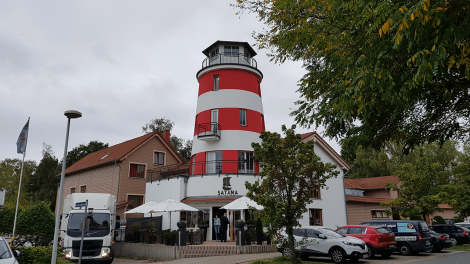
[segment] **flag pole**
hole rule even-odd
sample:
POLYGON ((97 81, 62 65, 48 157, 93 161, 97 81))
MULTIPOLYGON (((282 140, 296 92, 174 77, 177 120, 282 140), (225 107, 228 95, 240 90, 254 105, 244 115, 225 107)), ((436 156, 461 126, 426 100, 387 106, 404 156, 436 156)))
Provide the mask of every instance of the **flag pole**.
MULTIPOLYGON (((10 241, 10 245, 13 241, 15 236, 16 226, 17 217, 19 201, 20 197, 21 187, 23 170, 24 166, 24 162, 26 151, 28 137, 26 133, 25 139, 25 143, 24 147, 22 163, 20 176, 18 192, 17 199, 16 207, 15 212, 14 222, 13 231, 12 237, 10 241)), ((28 123, 27 121, 28 128, 28 132, 29 130, 29 124, 30 118, 28 118, 28 123)))

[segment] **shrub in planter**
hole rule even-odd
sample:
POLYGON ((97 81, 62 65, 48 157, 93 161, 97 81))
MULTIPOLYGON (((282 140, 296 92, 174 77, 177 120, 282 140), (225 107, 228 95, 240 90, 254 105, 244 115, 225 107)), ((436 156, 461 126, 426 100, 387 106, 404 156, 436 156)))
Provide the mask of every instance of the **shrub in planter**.
POLYGON ((208 222, 204 220, 200 220, 198 224, 200 228, 201 227, 207 227, 208 226, 208 222))
POLYGON ((235 228, 243 228, 245 226, 245 222, 242 220, 236 220, 235 223, 235 228))
POLYGON ((170 237, 172 233, 165 233, 163 236, 165 245, 170 245, 170 237))
POLYGON ((267 240, 267 245, 271 245, 271 235, 268 231, 266 234, 265 232, 266 242, 267 240))
POLYGON ((435 216, 433 219, 439 224, 446 224, 446 223, 443 217, 441 216, 435 216))
POLYGON ((263 229, 261 218, 258 218, 256 223, 256 227, 255 231, 257 235, 257 243, 258 245, 262 245, 263 239, 264 234, 263 229))
POLYGON ((253 233, 251 232, 246 232, 245 235, 246 241, 246 245, 251 245, 251 241, 253 237, 253 233))
POLYGON ((176 234, 176 233, 171 232, 167 234, 169 234, 169 244, 170 246, 174 246, 175 244, 175 240, 177 235, 176 234))
POLYGON ((186 221, 179 221, 181 222, 177 222, 177 226, 180 228, 185 228, 187 224, 186 221))
POLYGON ((255 226, 255 222, 256 223, 254 219, 248 219, 246 222, 248 229, 248 230, 252 230, 253 231, 255 226))

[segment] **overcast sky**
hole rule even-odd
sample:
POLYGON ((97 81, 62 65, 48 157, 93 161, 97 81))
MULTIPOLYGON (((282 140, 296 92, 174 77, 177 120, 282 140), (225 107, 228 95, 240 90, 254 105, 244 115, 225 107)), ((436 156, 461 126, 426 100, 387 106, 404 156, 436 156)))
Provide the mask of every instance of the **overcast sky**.
MULTIPOLYGON (((262 30, 264 25, 253 14, 235 15, 237 10, 230 6, 236 0, 124 1, 23 1, 0 1, 0 160, 7 158, 22 158, 21 154, 16 154, 16 141, 29 116, 31 120, 26 158, 40 162, 43 142, 50 144, 59 160, 63 156, 67 119, 63 114, 65 110, 73 109, 83 112, 83 118, 72 120, 68 149, 96 140, 114 145, 142 135, 141 127, 154 118, 166 117, 176 123, 172 134, 188 139, 192 138, 197 99, 198 84, 196 75, 205 57, 201 51, 217 40, 243 41, 253 44, 252 32, 262 30)), ((266 130, 280 132, 282 124, 291 125, 295 120, 288 115, 295 106, 293 102, 298 99, 297 82, 305 72, 300 62, 289 62, 279 65, 270 62, 265 50, 260 51, 255 48, 258 54, 255 58, 264 76, 261 85, 266 126, 266 130)), ((339 154, 340 148, 334 140, 326 139, 339 154)), ((315 129, 299 128, 298 132, 305 133, 315 129)))

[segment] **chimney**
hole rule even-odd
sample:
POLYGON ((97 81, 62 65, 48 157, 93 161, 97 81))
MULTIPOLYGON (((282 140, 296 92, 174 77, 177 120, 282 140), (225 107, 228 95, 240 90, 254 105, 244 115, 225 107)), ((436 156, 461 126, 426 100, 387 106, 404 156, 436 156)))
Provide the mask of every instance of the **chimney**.
POLYGON ((163 133, 163 139, 166 143, 170 144, 170 130, 164 130, 163 133))

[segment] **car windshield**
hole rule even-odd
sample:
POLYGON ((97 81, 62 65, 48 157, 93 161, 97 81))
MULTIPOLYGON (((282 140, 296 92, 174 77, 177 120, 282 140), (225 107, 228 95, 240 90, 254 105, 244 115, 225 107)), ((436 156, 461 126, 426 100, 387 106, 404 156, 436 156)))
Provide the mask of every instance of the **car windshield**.
POLYGON ((319 230, 322 233, 327 237, 330 238, 340 238, 345 236, 341 235, 330 229, 327 229, 323 228, 319 230))
POLYGON ((0 259, 7 259, 12 257, 12 256, 9 249, 7 244, 4 240, 0 240, 0 259))
MULTIPOLYGON (((105 230, 109 229, 110 223, 110 217, 109 213, 88 213, 87 217, 87 221, 89 221, 89 230, 105 230)), ((69 217, 68 228, 71 229, 79 230, 81 221, 85 218, 83 213, 72 213, 69 217)))

